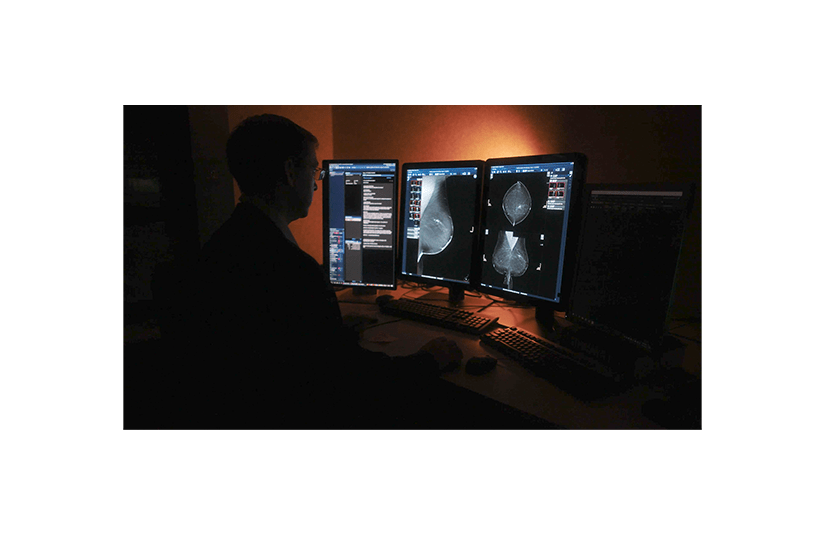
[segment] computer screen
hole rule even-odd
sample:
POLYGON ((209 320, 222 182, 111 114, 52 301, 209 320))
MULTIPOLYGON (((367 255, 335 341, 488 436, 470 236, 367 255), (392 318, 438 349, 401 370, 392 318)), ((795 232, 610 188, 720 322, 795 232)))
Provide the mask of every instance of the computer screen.
POLYGON ((481 270, 480 287, 482 291, 518 301, 537 301, 544 306, 559 308, 565 304, 572 269, 578 225, 580 191, 585 180, 586 156, 578 153, 494 159, 487 161, 483 186, 481 234, 481 270))
POLYGON ((659 343, 664 333, 685 226, 693 200, 693 185, 661 185, 587 185, 583 196, 585 213, 572 292, 567 318, 576 324, 592 327, 649 350, 659 343))
POLYGON ((401 197, 399 278, 433 284, 470 286, 472 261, 477 243, 477 225, 480 185, 484 163, 479 161, 404 163, 402 170, 402 190, 401 197))
POLYGON ((323 165, 324 201, 323 205, 324 263, 332 285, 337 286, 396 288, 395 254, 396 240, 396 196, 398 169, 398 160, 324 160, 323 165))

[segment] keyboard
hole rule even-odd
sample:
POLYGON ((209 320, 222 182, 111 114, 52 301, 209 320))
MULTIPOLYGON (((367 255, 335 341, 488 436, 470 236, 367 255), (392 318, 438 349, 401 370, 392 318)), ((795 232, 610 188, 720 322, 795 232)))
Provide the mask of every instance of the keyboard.
POLYGON ((487 317, 463 310, 455 309, 408 299, 402 298, 391 300, 379 305, 381 312, 391 315, 438 326, 461 332, 479 335, 497 324, 498 317, 487 317))
POLYGON ((574 394, 595 394, 607 392, 608 387, 613 387, 621 378, 602 363, 586 355, 571 351, 555 343, 531 333, 514 327, 501 326, 481 336, 481 344, 486 345, 511 358, 536 375, 574 394))

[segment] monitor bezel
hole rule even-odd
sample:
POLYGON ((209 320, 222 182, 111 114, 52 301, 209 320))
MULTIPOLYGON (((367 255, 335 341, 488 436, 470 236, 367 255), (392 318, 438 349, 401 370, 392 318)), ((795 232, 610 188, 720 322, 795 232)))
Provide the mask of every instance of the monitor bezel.
MULTIPOLYGON (((635 347, 648 351, 655 350, 659 347, 666 333, 665 325, 672 306, 675 282, 681 260, 681 255, 684 244, 684 237, 696 197, 696 183, 658 183, 596 183, 586 184, 581 197, 582 213, 580 230, 579 235, 583 238, 592 192, 600 190, 633 191, 681 192, 684 196, 684 207, 681 215, 683 228, 679 253, 674 270, 674 279, 668 293, 668 304, 664 313, 662 328, 645 339, 634 338, 609 325, 587 321, 574 314, 571 309, 576 297, 571 294, 565 316, 566 320, 575 325, 603 333, 613 338, 622 340, 631 344, 635 347)), ((570 286, 571 293, 576 283, 580 266, 577 263, 570 286)), ((581 254, 581 248, 585 245, 581 238, 577 248, 577 259, 581 254)))
POLYGON ((399 160, 394 158, 380 159, 373 158, 365 159, 347 159, 337 158, 322 161, 322 188, 323 192, 322 217, 322 245, 323 267, 326 277, 330 284, 336 291, 351 288, 383 290, 397 290, 397 249, 398 245, 397 222, 400 171, 399 166, 399 160), (349 164, 391 163, 395 164, 395 182, 393 192, 394 197, 393 201, 392 226, 395 235, 392 241, 393 253, 393 270, 392 285, 354 284, 345 282, 333 281, 330 277, 329 238, 329 185, 330 175, 329 168, 331 164, 349 164))
POLYGON ((489 159, 485 162, 485 171, 482 180, 482 191, 480 197, 481 210, 479 224, 478 254, 475 259, 478 264, 478 277, 475 288, 480 292, 507 300, 539 307, 545 310, 565 311, 570 295, 570 291, 578 246, 578 237, 581 219, 581 193, 585 184, 588 159, 585 154, 576 152, 561 153, 497 158, 489 159), (489 192, 490 175, 492 166, 540 163, 552 163, 555 162, 574 162, 573 178, 570 182, 568 229, 565 246, 565 256, 562 268, 562 277, 561 294, 558 302, 537 296, 517 294, 499 287, 481 286, 482 267, 482 255, 485 248, 485 237, 482 231, 486 225, 488 209, 485 200, 489 192))
POLYGON ((485 170, 485 160, 454 160, 450 161, 404 162, 399 180, 398 199, 398 219, 397 235, 398 251, 396 261, 396 273, 399 280, 431 286, 440 286, 453 289, 469 290, 477 288, 477 282, 480 275, 480 262, 476 261, 479 251, 478 247, 481 191, 481 184, 485 170), (405 238, 404 231, 404 223, 406 218, 400 216, 407 207, 401 206, 404 202, 407 182, 407 173, 409 169, 428 169, 443 168, 476 167, 479 175, 476 184, 474 214, 474 226, 475 230, 472 241, 470 274, 467 282, 426 277, 415 274, 407 274, 403 272, 403 257, 401 241, 405 238))

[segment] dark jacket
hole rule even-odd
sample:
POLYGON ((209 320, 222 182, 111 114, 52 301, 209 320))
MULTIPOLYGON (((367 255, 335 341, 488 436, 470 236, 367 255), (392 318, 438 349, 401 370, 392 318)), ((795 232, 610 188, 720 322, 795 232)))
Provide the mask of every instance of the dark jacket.
POLYGON ((392 417, 392 399, 423 378, 438 375, 432 356, 423 353, 397 358, 361 349, 355 336, 344 327, 336 296, 323 270, 312 257, 293 244, 265 214, 252 205, 242 202, 203 248, 195 277, 192 339, 197 350, 187 357, 183 372, 188 400, 187 414, 196 427, 219 428, 313 428, 382 427, 381 418, 392 417))

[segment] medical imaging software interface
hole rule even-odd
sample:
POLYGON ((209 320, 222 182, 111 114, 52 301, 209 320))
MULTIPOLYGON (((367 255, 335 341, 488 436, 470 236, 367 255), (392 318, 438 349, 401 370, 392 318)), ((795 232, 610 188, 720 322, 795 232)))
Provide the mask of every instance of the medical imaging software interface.
POLYGON ((444 167, 440 168, 407 168, 404 178, 404 195, 401 215, 403 224, 401 249, 402 258, 401 266, 402 274, 469 284, 475 226, 476 186, 481 171, 475 167, 444 167))
POLYGON ((481 278, 482 286, 558 303, 561 297, 562 268, 564 260, 574 162, 553 162, 491 166, 488 191, 484 199, 486 214, 482 230, 484 241, 481 278))
POLYGON ((395 163, 329 163, 329 194, 329 256, 330 282, 337 285, 393 287, 395 283, 394 248, 395 234, 394 228, 395 178, 397 171, 395 163))

